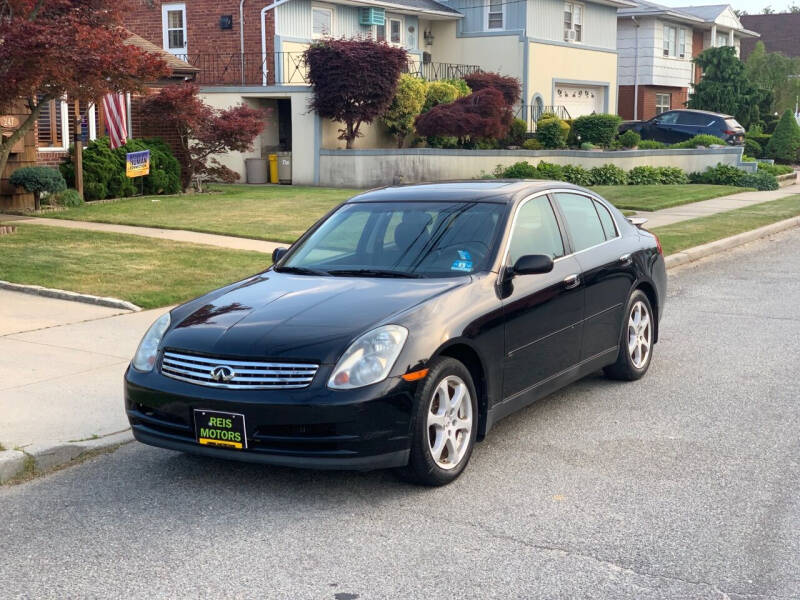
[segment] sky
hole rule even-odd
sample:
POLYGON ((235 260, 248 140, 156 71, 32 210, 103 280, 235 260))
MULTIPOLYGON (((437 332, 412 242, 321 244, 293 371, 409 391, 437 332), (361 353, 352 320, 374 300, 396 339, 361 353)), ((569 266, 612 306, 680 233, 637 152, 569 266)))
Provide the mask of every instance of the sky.
POLYGON ((687 2, 686 0, 652 0, 655 2, 663 5, 676 7, 693 5, 698 6, 703 5, 730 4, 734 9, 743 10, 750 14, 760 14, 765 6, 770 6, 775 13, 788 12, 788 6, 795 4, 800 5, 800 0, 731 0, 726 2, 725 0, 696 0, 687 2))

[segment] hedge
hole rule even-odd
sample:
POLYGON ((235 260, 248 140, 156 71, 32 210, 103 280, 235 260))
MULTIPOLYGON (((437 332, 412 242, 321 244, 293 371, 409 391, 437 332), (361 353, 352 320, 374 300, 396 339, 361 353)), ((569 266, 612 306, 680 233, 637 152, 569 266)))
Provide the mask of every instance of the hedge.
POLYGON ((610 146, 614 140, 620 124, 622 120, 620 116, 608 114, 593 114, 581 116, 575 119, 572 124, 572 130, 580 142, 586 142, 605 147, 610 146))

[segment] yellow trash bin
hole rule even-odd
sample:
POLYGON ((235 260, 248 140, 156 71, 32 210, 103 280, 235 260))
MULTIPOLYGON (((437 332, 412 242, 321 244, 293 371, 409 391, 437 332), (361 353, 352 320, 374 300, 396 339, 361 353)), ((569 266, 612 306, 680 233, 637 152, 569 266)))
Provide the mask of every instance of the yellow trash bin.
POLYGON ((279 182, 278 173, 278 159, 277 154, 268 154, 269 164, 269 182, 276 184, 279 182))

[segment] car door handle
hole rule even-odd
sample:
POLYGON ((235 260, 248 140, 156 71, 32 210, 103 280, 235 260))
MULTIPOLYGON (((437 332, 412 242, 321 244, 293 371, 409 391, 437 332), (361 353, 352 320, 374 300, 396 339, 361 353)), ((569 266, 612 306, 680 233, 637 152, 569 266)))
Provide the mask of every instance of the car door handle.
POLYGON ((619 262, 624 265, 630 265, 632 261, 631 254, 625 254, 621 256, 620 255, 619 262))
POLYGON ((564 285, 565 289, 572 289, 578 286, 580 282, 580 277, 576 274, 571 274, 564 279, 564 285))

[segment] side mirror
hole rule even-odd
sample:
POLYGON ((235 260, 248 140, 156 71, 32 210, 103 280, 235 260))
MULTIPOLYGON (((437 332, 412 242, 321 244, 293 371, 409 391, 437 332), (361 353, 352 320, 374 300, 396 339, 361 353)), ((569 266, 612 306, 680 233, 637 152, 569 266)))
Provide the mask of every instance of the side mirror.
POLYGON ((277 263, 288 251, 288 249, 283 247, 279 247, 274 249, 272 255, 272 260, 273 264, 277 263))
POLYGON ((550 256, 538 254, 539 255, 525 255, 520 257, 513 266, 513 274, 518 275, 539 274, 551 272, 554 266, 553 260, 550 256))

